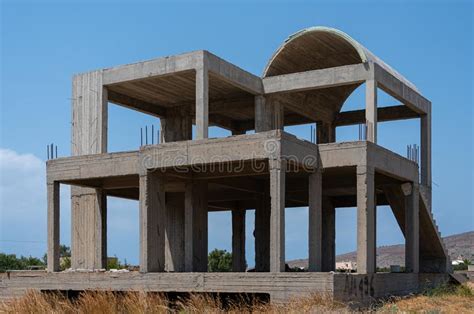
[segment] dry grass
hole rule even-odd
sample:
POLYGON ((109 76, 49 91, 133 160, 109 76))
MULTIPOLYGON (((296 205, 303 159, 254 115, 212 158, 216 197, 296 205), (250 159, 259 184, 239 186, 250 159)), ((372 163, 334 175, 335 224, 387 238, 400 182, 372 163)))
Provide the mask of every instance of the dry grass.
POLYGON ((314 313, 347 312, 346 306, 333 302, 328 296, 316 295, 305 298, 296 299, 284 304, 271 304, 255 301, 251 303, 247 302, 243 299, 230 301, 225 304, 218 298, 205 294, 193 294, 186 298, 181 298, 174 302, 170 302, 164 295, 137 293, 132 292, 121 294, 117 294, 110 292, 83 292, 75 301, 58 294, 43 294, 32 290, 22 297, 0 305, 0 312, 11 313, 88 313, 168 313, 172 312, 181 313, 221 313, 225 312, 232 313, 314 313))
POLYGON ((400 313, 398 312, 408 313, 474 313, 474 291, 471 284, 469 282, 467 285, 453 286, 441 286, 432 290, 428 291, 421 295, 404 298, 395 298, 389 302, 385 303, 379 310, 381 312, 400 313))
MULTIPOLYGON (((328 296, 320 295, 314 295, 310 297, 295 299, 283 304, 271 304, 259 302, 247 303, 243 298, 224 303, 221 299, 205 294, 193 294, 186 298, 181 298, 174 302, 170 302, 165 295, 134 292, 119 294, 108 292, 84 292, 77 298, 72 300, 58 294, 43 294, 30 290, 25 296, 13 300, 7 303, 0 304, 0 313, 92 313, 221 313, 225 312, 234 313, 348 313, 352 311, 345 305, 335 302, 328 296)), ((468 286, 455 287, 445 286, 428 292, 422 295, 405 298, 392 299, 371 310, 371 312, 390 313, 411 313, 415 312, 434 313, 474 313, 474 293, 468 286)))

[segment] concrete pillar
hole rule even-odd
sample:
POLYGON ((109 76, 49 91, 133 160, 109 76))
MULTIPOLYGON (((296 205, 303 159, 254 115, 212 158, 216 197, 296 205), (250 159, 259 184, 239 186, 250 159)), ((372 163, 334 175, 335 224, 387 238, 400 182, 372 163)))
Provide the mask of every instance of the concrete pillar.
POLYGON ((166 222, 165 201, 164 179, 153 172, 149 172, 139 177, 139 199, 140 243, 140 272, 159 272, 164 271, 165 263, 165 226, 166 222))
POLYGON ((317 137, 316 139, 318 144, 327 143, 332 143, 336 141, 336 129, 334 125, 334 124, 327 122, 321 122, 317 123, 317 137))
POLYGON ((185 195, 182 193, 166 193, 166 215, 165 238, 165 271, 170 272, 184 272, 184 201, 185 195))
POLYGON ((74 269, 104 269, 107 265, 107 199, 106 192, 101 189, 85 188, 73 186, 71 188, 72 201, 71 214, 72 223, 71 250, 71 267, 74 269))
POLYGON ((169 109, 166 114, 166 118, 160 119, 161 132, 160 133, 162 143, 165 143, 178 141, 191 140, 192 138, 192 119, 185 110, 169 109))
POLYGON ((277 129, 283 130, 284 124, 284 107, 282 103, 276 99, 271 97, 255 96, 255 132, 262 132, 277 129))
POLYGON ((265 187, 263 195, 259 195, 256 201, 255 218, 255 227, 254 231, 255 241, 255 270, 258 272, 266 272, 270 271, 270 208, 271 204, 269 192, 269 186, 265 187))
POLYGON ((362 274, 375 273, 376 269, 376 215, 374 171, 373 167, 364 166, 357 166, 357 272, 362 274))
POLYGON ((208 265, 208 198, 207 196, 208 192, 207 181, 202 180, 198 181, 194 181, 186 183, 185 200, 185 272, 206 272, 208 265))
POLYGON ((238 207, 232 210, 232 272, 243 272, 246 270, 245 247, 245 220, 246 212, 245 208, 238 207))
POLYGON ((421 154, 420 158, 421 164, 421 185, 425 187, 427 191, 426 191, 425 195, 428 199, 428 207, 431 211, 432 185, 432 178, 431 155, 431 106, 429 112, 421 117, 420 123, 421 139, 420 137, 421 154))
POLYGON ((367 133, 367 140, 372 142, 377 143, 377 82, 374 80, 366 80, 366 108, 365 115, 366 113, 367 133))
POLYGON ((60 254, 59 256, 60 248, 60 186, 59 182, 47 183, 47 222, 48 236, 47 265, 47 272, 55 272, 60 270, 60 254))
POLYGON ((326 272, 335 271, 336 256, 335 243, 336 228, 335 219, 335 208, 332 202, 328 197, 324 197, 322 201, 322 267, 321 271, 326 272))
POLYGON ((323 256, 322 243, 323 237, 322 228, 322 175, 320 169, 318 169, 309 175, 309 196, 308 212, 309 218, 308 233, 309 247, 308 270, 312 272, 322 272, 322 260, 323 256))
POLYGON ((195 117, 196 125, 196 138, 199 139, 208 138, 209 112, 209 98, 208 94, 209 86, 208 73, 208 69, 206 65, 201 68, 196 70, 196 111, 196 119, 195 117))
POLYGON ((282 159, 269 159, 270 183, 271 211, 270 209, 270 272, 285 272, 285 192, 286 160, 282 159))
POLYGON ((419 236, 420 229, 419 206, 419 190, 418 183, 413 183, 411 189, 410 194, 405 196, 405 264, 406 272, 418 273, 420 261, 419 260, 419 236))
MULTIPOLYGON (((73 78, 72 99, 72 156, 106 153, 107 149, 108 96, 107 90, 102 83, 102 71, 96 71, 77 75, 73 78)), ((99 190, 72 186, 71 191, 71 268, 98 269, 106 268, 106 194, 99 190)))

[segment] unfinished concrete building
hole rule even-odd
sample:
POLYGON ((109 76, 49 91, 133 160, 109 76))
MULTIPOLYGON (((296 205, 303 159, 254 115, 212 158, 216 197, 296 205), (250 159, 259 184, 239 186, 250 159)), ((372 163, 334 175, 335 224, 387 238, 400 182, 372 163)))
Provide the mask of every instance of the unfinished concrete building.
POLYGON ((414 85, 345 33, 325 27, 312 27, 290 36, 271 57, 260 78, 206 51, 198 51, 74 75, 72 102, 72 156, 47 161, 48 225, 48 270, 27 276, 19 273, 2 280, 6 291, 24 291, 26 281, 29 287, 44 290, 127 289, 170 292, 265 293, 274 301, 317 292, 330 293, 340 300, 363 300, 418 291, 429 284, 447 280, 450 262, 431 212, 431 104, 414 85), (72 269, 105 269, 107 252, 107 195, 139 200, 140 271, 120 274, 104 272, 59 272, 59 189, 62 184, 72 185, 72 269), (108 103, 113 103, 157 117, 161 127, 159 144, 141 146, 137 151, 107 153, 108 103), (376 207, 389 204, 406 240, 406 269, 404 273, 376 273, 376 213, 376 207), (308 210, 309 240, 307 244, 309 267, 308 272, 285 272, 285 208, 306 206, 308 210), (232 273, 208 273, 208 211, 232 211, 232 273), (402 119, 420 119, 420 163, 377 145, 377 123, 402 119), (357 274, 335 273, 335 210, 342 207, 357 207, 357 274), (255 209, 255 272, 245 272, 245 214, 250 209, 255 209), (363 138, 350 142, 336 142, 336 127, 362 124, 363 138), (365 110, 340 111, 345 101, 360 85, 365 85, 365 110), (302 140, 284 131, 284 126, 313 124, 317 132, 315 141, 302 140), (401 102, 398 106, 381 107, 376 103, 379 88, 401 102), (208 138, 208 126, 218 126, 232 132, 232 137, 208 138))

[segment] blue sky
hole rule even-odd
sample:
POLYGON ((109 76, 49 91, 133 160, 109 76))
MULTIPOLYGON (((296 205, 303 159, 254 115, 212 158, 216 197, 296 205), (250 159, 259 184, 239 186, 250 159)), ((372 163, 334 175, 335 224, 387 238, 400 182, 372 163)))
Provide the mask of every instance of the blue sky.
MULTIPOLYGON (((414 83, 433 104, 433 210, 443 236, 474 229, 473 186, 473 40, 473 5, 468 1, 402 1, 397 3, 385 1, 278 2, 210 2, 70 1, 66 4, 61 1, 16 1, 0 0, 1 23, 0 134, 0 252, 42 256, 46 249, 46 214, 44 164, 47 143, 54 142, 59 146, 59 156, 70 156, 71 77, 75 73, 195 50, 205 49, 257 75, 261 75, 266 62, 287 36, 305 27, 321 25, 339 28, 356 39, 414 83)), ((138 263, 138 202, 109 199, 109 254, 138 263)), ((147 124, 159 125, 158 120, 115 106, 109 106, 109 151, 136 149, 139 144, 139 128, 147 124)), ((405 155, 406 144, 419 143, 419 124, 416 120, 379 124, 379 144, 405 155)), ((307 257, 307 208, 287 209, 287 259, 307 257)), ((336 244, 338 254, 355 249, 355 209, 338 209, 336 244)), ((231 249, 230 214, 213 212, 210 216, 209 248, 231 249)), ((379 207, 377 245, 400 243, 404 240, 388 207, 379 207)), ((66 187, 62 196, 61 239, 63 243, 70 244, 70 209, 66 187)), ((253 265, 253 212, 249 212, 247 220, 247 257, 249 265, 253 265)), ((357 89, 342 110, 363 108, 363 91, 357 89)), ((357 139, 357 128, 340 128, 337 135, 338 141, 357 139)), ((309 125, 286 129, 300 137, 309 138, 309 125)), ((394 100, 383 94, 379 97, 380 106, 395 105, 394 100)), ((223 132, 213 129, 210 136, 224 136, 223 132)))

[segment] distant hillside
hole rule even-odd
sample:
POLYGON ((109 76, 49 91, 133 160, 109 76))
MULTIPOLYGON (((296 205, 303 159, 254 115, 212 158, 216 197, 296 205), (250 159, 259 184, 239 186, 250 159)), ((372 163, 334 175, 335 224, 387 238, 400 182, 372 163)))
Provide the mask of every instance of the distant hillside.
MULTIPOLYGON (((443 240, 448 250, 451 260, 458 259, 460 256, 465 259, 474 260, 474 231, 444 237, 443 240)), ((377 247, 377 267, 388 267, 391 265, 404 265, 405 252, 405 248, 403 244, 397 245, 377 247)), ((356 252, 352 252, 348 253, 342 254, 336 257, 336 261, 356 261, 356 252)), ((290 260, 288 263, 290 267, 303 267, 307 268, 307 259, 290 260)))

